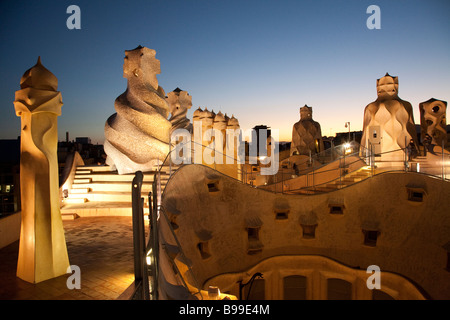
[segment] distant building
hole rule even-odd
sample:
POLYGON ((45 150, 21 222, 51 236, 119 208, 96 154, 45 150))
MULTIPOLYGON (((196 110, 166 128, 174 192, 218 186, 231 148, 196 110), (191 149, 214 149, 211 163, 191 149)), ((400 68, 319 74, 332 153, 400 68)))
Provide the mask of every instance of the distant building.
POLYGON ((336 133, 335 138, 334 136, 333 142, 334 146, 340 145, 344 143, 352 141, 355 141, 360 144, 362 136, 362 131, 351 131, 350 133, 348 132, 342 132, 336 133))
POLYGON ((81 144, 91 144, 91 139, 88 137, 76 137, 75 142, 81 144))
MULTIPOLYGON (((68 141, 67 137, 65 141, 60 141, 58 144, 58 159, 60 164, 60 168, 64 166, 65 160, 70 153, 77 151, 81 156, 86 165, 103 165, 105 162, 106 154, 105 154, 103 145, 98 145, 100 144, 93 145, 90 137, 76 137, 74 141, 68 141)), ((65 135, 68 137, 68 134, 65 135)))

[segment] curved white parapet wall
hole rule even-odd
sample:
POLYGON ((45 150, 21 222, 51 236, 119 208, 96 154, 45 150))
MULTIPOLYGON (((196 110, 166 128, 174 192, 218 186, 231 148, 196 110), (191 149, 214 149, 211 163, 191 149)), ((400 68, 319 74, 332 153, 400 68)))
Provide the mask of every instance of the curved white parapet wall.
MULTIPOLYGON (((182 259, 179 255, 175 260, 184 280, 197 289, 207 290, 208 285, 220 286, 220 291, 235 295, 232 282, 213 283, 210 279, 229 274, 246 274, 242 281, 247 281, 253 271, 262 271, 254 267, 271 258, 278 257, 281 270, 291 269, 293 276, 311 262, 311 266, 321 262, 305 256, 319 256, 365 271, 371 265, 379 266, 385 280, 386 293, 397 299, 418 299, 410 289, 410 282, 423 289, 427 298, 450 299, 450 274, 447 269, 450 218, 447 209, 450 204, 450 183, 417 173, 392 172, 380 174, 345 188, 327 193, 311 195, 289 195, 270 192, 251 187, 202 165, 188 165, 180 168, 170 179, 165 189, 162 202, 169 220, 175 228, 175 233, 185 255, 182 259), (299 265, 291 264, 289 256, 297 258, 299 265), (396 274, 409 281, 403 281, 387 274, 396 274)), ((168 227, 164 225, 166 219, 160 219, 162 238, 172 253, 177 244, 168 227)), ((357 270, 351 271, 331 263, 323 272, 333 272, 345 278, 349 273, 361 280, 363 274, 357 270)), ((312 298, 323 298, 323 291, 316 280, 314 288, 322 293, 313 293, 312 298)), ((268 275, 277 272, 278 267, 271 269, 269 262, 263 271, 268 275)), ((167 280, 173 269, 169 262, 164 271, 167 280)), ((368 292, 351 296, 355 298, 368 298, 368 292)), ((278 299, 282 297, 279 293, 268 298, 278 299)))

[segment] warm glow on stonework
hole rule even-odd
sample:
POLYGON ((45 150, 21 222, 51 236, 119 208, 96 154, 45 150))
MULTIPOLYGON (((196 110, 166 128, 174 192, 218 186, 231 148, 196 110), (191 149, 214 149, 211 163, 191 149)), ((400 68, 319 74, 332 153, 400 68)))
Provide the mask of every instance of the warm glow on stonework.
POLYGON ((150 1, 119 3, 81 2, 61 7, 42 2, 33 5, 0 2, 0 18, 13 27, 1 34, 5 57, 0 61, 3 80, 0 99, 6 110, 0 109, 0 240, 0 299, 93 300, 166 300, 172 303, 143 306, 171 319, 188 315, 203 317, 250 315, 282 319, 281 311, 298 312, 299 300, 450 300, 450 127, 447 123, 448 67, 448 3, 384 1, 362 6, 351 1, 217 1, 213 3, 150 1), (280 308, 271 308, 276 300, 295 301, 280 308), (39 55, 38 62, 14 81, 23 66, 31 65, 39 55), (199 304, 194 301, 221 300, 216 303, 199 304))

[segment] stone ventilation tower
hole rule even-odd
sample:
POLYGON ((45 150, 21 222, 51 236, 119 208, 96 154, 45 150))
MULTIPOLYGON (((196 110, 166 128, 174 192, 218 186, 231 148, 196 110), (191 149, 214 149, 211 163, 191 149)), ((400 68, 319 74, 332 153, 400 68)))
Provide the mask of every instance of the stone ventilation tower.
POLYGON ((320 124, 312 119, 312 108, 306 105, 300 108, 300 119, 293 127, 291 149, 291 155, 308 155, 318 153, 324 150, 324 148, 320 124))
POLYGON ((60 208, 58 162, 57 157, 57 144, 58 140, 57 117, 61 115, 62 100, 61 93, 57 91, 58 81, 56 77, 42 65, 39 57, 37 64, 25 72, 20 83, 21 90, 16 92, 14 104, 16 115, 21 117, 21 146, 20 169, 21 201, 21 226, 19 252, 17 268, 17 276, 25 281, 36 283, 65 274, 69 266, 69 262, 60 208))
POLYGON ((233 155, 235 159, 237 159, 238 151, 238 145, 240 130, 240 125, 238 119, 236 119, 233 114, 232 117, 227 119, 227 125, 226 130, 227 128, 226 142, 227 154, 229 154, 228 150, 232 148, 234 155, 233 155))
MULTIPOLYGON (((216 148, 217 151, 222 153, 223 154, 225 153, 226 143, 226 138, 227 120, 224 114, 220 111, 219 111, 214 118, 213 124, 214 134, 214 141, 215 139, 217 145, 216 148), (223 146, 220 150, 219 146, 223 146)), ((219 154, 215 156, 220 156, 219 154)))
MULTIPOLYGON (((189 152, 189 151, 185 152, 185 143, 191 140, 191 136, 193 131, 193 127, 186 115, 188 111, 192 106, 192 98, 189 93, 178 88, 177 88, 166 96, 166 100, 169 106, 171 116, 169 120, 172 126, 170 132, 170 137, 171 149, 181 146, 182 150, 178 152, 177 157, 183 158, 187 157, 189 152)), ((173 154, 171 156, 172 159, 173 154)))
POLYGON ((392 77, 387 72, 385 76, 377 80, 377 99, 373 102, 366 106, 364 111, 363 132, 361 143, 362 153, 364 148, 371 149, 376 154, 382 154, 383 161, 393 161, 389 165, 403 160, 405 154, 403 149, 408 146, 412 139, 415 146, 418 146, 417 136, 414 122, 412 104, 399 98, 398 93, 398 77, 392 77))
POLYGON ((428 139, 429 144, 435 146, 442 148, 442 144, 447 145, 447 129, 446 116, 447 102, 442 100, 432 98, 428 100, 419 104, 421 127, 421 142, 424 143, 428 139))
POLYGON ((161 73, 159 60, 155 59, 156 51, 140 46, 133 50, 125 51, 123 70, 123 75, 128 81, 127 90, 115 100, 115 108, 117 112, 107 119, 105 126, 105 136, 106 140, 104 146, 107 157, 106 163, 117 170, 119 174, 133 173, 139 170, 144 172, 152 170, 164 160, 169 151, 169 140, 172 123, 167 119, 169 115, 169 106, 166 100, 164 90, 158 85, 157 74, 161 73))
POLYGON ((171 133, 177 129, 185 129, 192 133, 193 127, 186 115, 188 111, 192 106, 192 98, 189 93, 178 88, 169 93, 166 98, 167 103, 168 103, 171 116, 169 120, 172 126, 171 129, 171 133))
POLYGON ((207 109, 198 108, 193 115, 193 121, 194 125, 193 138, 194 162, 204 164, 235 178, 240 179, 239 166, 237 162, 238 153, 240 128, 239 121, 233 115, 231 118, 219 111, 217 114, 207 109), (202 146, 198 145, 200 142, 202 146))
POLYGON ((209 111, 206 107, 203 111, 200 107, 194 112, 193 117, 194 127, 201 128, 197 133, 194 129, 194 135, 193 140, 200 141, 199 137, 195 137, 195 134, 200 134, 202 135, 201 139, 203 146, 209 146, 213 140, 217 140, 214 133, 212 133, 213 139, 204 133, 210 129, 217 130, 217 133, 221 132, 223 139, 223 152, 225 152, 226 147, 228 138, 227 137, 227 129, 239 130, 240 128, 239 121, 232 114, 231 118, 224 114, 220 110, 217 114, 213 111, 209 111))

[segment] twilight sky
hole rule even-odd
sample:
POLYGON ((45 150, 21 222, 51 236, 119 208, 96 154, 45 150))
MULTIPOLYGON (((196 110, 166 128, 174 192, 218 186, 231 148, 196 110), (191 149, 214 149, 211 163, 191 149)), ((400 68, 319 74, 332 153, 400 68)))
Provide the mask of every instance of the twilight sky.
POLYGON ((234 115, 245 130, 262 123, 280 131, 281 141, 290 141, 293 124, 299 120, 299 107, 307 104, 313 108, 313 119, 321 124, 323 136, 346 131, 345 122, 351 121, 351 130, 362 130, 364 107, 376 99, 376 80, 387 73, 399 77, 399 96, 413 104, 415 123, 420 124, 419 103, 432 97, 450 102, 450 0, 398 0, 394 1, 374 0, 182 0, 100 1, 96 0, 44 1, 2 0, 0 4, 0 139, 15 139, 20 133, 20 119, 15 116, 13 103, 15 91, 19 90, 20 77, 41 57, 43 65, 57 76, 64 104, 58 122, 60 140, 65 140, 65 132, 69 130, 70 138, 89 136, 94 143, 104 143, 104 121, 115 112, 114 99, 126 90, 126 79, 122 78, 124 52, 140 45, 156 50, 162 72, 157 79, 167 93, 179 87, 192 95, 193 106, 188 113, 188 118, 199 107, 234 115), (81 30, 70 30, 66 27, 67 7, 74 4, 81 8, 81 30), (370 5, 379 5, 381 12, 381 29, 368 30, 366 22, 371 15, 365 12, 370 5))

